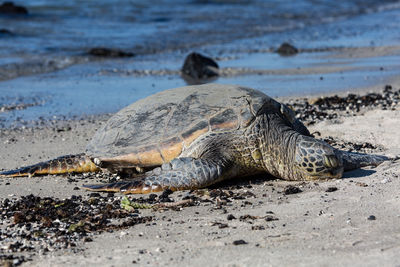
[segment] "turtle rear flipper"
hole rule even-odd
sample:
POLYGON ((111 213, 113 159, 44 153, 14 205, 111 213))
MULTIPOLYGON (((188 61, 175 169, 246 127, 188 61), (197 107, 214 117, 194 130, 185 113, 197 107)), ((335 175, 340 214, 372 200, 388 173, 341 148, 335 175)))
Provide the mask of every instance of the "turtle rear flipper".
POLYGON ((390 158, 382 155, 368 154, 361 153, 355 152, 350 152, 346 151, 336 150, 336 153, 342 158, 343 162, 344 170, 347 171, 367 166, 377 166, 383 162, 386 161, 390 160, 390 158))
POLYGON ((101 170, 91 161, 89 157, 84 154, 78 154, 76 155, 68 155, 59 157, 55 159, 43 162, 13 170, 8 171, 0 172, 0 177, 18 177, 40 175, 55 174, 74 173, 93 172, 101 170))
POLYGON ((166 189, 169 189, 173 191, 180 190, 201 188, 210 185, 227 178, 234 176, 229 170, 228 165, 221 162, 217 163, 211 160, 205 159, 196 159, 188 157, 184 158, 177 158, 168 163, 164 164, 160 167, 156 168, 151 171, 146 173, 144 178, 138 179, 131 181, 123 181, 109 184, 83 185, 83 188, 92 191, 102 191, 121 192, 125 194, 142 194, 162 191, 166 189))

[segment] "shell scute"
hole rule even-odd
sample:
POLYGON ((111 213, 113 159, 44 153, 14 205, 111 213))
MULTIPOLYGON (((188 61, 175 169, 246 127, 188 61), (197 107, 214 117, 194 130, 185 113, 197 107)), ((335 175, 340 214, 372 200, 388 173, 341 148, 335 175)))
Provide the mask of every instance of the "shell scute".
POLYGON ((210 118, 210 125, 212 130, 218 129, 222 130, 223 129, 236 129, 238 126, 238 118, 236 112, 232 109, 227 109, 222 112, 210 118))
POLYGON ((175 158, 181 154, 183 148, 183 144, 181 139, 178 137, 174 137, 170 139, 165 141, 164 141, 160 144, 160 148, 162 156, 164 161, 163 163, 168 162, 175 158))
POLYGON ((181 135, 184 140, 185 147, 189 145, 200 136, 205 133, 209 131, 209 125, 207 121, 200 121, 189 129, 189 130, 184 131, 181 135))

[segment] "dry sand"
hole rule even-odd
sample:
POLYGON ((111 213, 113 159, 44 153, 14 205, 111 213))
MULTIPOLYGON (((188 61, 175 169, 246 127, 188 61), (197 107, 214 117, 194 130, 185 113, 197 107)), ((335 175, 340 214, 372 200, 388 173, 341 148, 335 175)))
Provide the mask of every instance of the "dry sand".
MULTIPOLYGON (((153 223, 137 225, 126 230, 96 235, 91 242, 81 244, 82 251, 76 253, 69 249, 34 255, 32 261, 24 264, 31 266, 127 266, 133 265, 164 266, 355 266, 400 266, 400 161, 385 162, 376 168, 366 168, 346 173, 344 179, 324 182, 288 182, 277 180, 251 179, 239 182, 235 192, 251 191, 256 197, 235 200, 221 207, 212 202, 184 208, 180 211, 169 210, 163 211, 141 210, 141 214, 154 216, 153 223), (288 184, 300 187, 303 192, 289 195, 281 193, 288 184), (254 218, 238 219, 245 215, 265 217, 270 212, 280 220, 270 221, 254 218), (248 244, 234 245, 234 240, 244 240, 248 244), (325 192, 329 187, 336 187, 337 191, 325 192), (370 215, 375 215, 376 220, 367 220, 370 215), (227 220, 229 214, 237 219, 227 220)), ((3 130, 0 134, 0 168, 9 169, 66 154, 82 152, 88 139, 105 119, 97 121, 66 122, 50 128, 17 130, 3 130)), ((400 155, 400 107, 392 111, 373 110, 351 117, 340 117, 336 120, 317 123, 311 127, 311 131, 319 131, 324 136, 332 136, 336 139, 361 143, 369 142, 382 148, 385 155, 400 155)), ((7 198, 30 194, 63 198, 88 192, 72 189, 89 181, 84 179, 70 183, 65 177, 48 177, 8 179, 0 180, 0 198, 7 198)), ((187 193, 175 192, 173 196, 187 193)))

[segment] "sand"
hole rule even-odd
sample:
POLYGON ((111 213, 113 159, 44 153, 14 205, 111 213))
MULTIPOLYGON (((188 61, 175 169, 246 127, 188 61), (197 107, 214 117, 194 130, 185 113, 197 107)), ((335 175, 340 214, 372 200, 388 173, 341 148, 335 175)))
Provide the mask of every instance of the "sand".
MULTIPOLYGON (((92 242, 81 243, 78 252, 68 249, 44 253, 21 253, 33 259, 24 265, 33 266, 127 266, 132 264, 154 266, 362 266, 396 266, 400 264, 400 160, 386 162, 375 168, 369 167, 345 173, 345 177, 339 180, 316 182, 288 182, 264 177, 237 181, 238 187, 230 185, 230 189, 237 193, 250 191, 255 197, 235 200, 222 206, 212 202, 183 208, 179 211, 171 210, 164 211, 140 210, 141 216, 154 215, 153 223, 137 225, 125 230, 95 235, 92 242), (302 189, 301 193, 286 195, 282 192, 289 184, 302 189), (244 240, 245 244, 234 245, 236 240, 244 240), (268 215, 278 219, 269 221, 264 218, 268 215), (230 213, 236 219, 228 220, 230 213), (327 188, 338 188, 334 192, 327 188), (370 220, 372 214, 376 220, 370 220)), ((0 134, 0 168, 9 169, 63 155, 83 152, 86 142, 106 119, 88 120, 59 122, 49 127, 12 130, 2 130, 0 134)), ((332 121, 322 121, 310 127, 310 131, 319 131, 322 137, 331 136, 338 140, 349 141, 360 143, 369 142, 380 148, 375 152, 390 156, 400 156, 400 106, 394 110, 363 110, 355 116, 342 116, 332 121)), ((29 194, 66 198, 72 195, 89 195, 87 191, 73 189, 88 182, 87 178, 71 183, 64 177, 43 177, 7 179, 0 180, 0 198, 11 198, 29 194)), ((176 196, 188 193, 184 191, 172 193, 176 196)))

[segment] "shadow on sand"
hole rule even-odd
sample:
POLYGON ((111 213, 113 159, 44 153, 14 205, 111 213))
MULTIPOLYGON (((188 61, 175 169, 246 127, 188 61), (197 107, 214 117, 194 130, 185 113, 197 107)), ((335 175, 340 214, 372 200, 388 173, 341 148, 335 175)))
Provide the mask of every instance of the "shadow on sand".
POLYGON ((343 177, 341 178, 345 179, 354 178, 358 178, 365 177, 371 175, 377 171, 373 170, 369 170, 359 169, 355 169, 357 170, 348 171, 344 172, 343 177))

